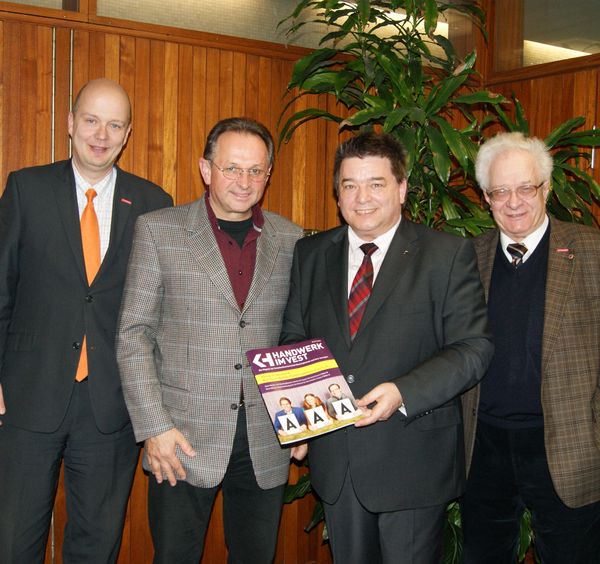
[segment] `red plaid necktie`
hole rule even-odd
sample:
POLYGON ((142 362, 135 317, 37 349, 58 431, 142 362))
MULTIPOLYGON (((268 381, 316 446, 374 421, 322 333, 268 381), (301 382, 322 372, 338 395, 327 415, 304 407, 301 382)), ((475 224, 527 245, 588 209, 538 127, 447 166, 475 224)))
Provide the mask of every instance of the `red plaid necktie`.
POLYGON ((353 341, 359 327, 371 292, 373 276, 373 269, 371 255, 379 248, 373 243, 365 243, 360 248, 365 255, 353 281, 348 301, 348 306, 350 329, 350 336, 353 341))

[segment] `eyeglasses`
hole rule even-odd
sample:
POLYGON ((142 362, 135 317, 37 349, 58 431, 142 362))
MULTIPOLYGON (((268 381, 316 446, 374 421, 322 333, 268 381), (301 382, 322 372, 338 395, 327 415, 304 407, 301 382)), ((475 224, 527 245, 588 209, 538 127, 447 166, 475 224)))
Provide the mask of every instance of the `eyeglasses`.
POLYGON ((547 181, 542 181, 539 185, 527 184, 517 186, 513 191, 505 187, 500 187, 486 192, 491 202, 499 203, 506 202, 514 191, 520 199, 527 200, 532 200, 536 195, 538 189, 544 185, 547 181))
POLYGON ((270 175, 270 171, 261 169, 256 167, 248 168, 242 168, 234 166, 221 167, 213 161, 209 161, 221 172, 226 179, 233 180, 239 180, 245 172, 248 176, 249 180, 254 183, 259 183, 265 181, 270 175))

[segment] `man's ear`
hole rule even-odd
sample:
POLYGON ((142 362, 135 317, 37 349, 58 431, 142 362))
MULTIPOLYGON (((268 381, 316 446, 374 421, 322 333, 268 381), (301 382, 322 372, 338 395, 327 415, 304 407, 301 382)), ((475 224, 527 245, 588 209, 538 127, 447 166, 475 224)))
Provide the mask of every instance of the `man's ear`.
POLYGON ((199 160, 199 166, 200 172, 206 186, 210 186, 211 182, 211 178, 212 168, 210 161, 202 157, 199 160))

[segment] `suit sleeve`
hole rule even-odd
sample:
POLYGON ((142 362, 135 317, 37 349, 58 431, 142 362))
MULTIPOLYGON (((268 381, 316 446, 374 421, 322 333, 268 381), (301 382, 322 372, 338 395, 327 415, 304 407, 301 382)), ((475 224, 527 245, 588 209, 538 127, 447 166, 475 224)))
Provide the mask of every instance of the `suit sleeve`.
POLYGON ((116 343, 116 352, 123 389, 124 396, 133 426, 137 442, 164 433, 175 426, 163 406, 159 371, 160 355, 156 337, 161 319, 163 292, 162 275, 156 246, 152 237, 147 221, 142 216, 137 220, 121 307, 116 343))
POLYGON ((308 338, 303 319, 303 310, 301 296, 300 264, 299 251, 299 243, 301 240, 296 244, 294 251, 290 281, 290 288, 287 305, 284 314, 280 339, 280 345, 298 342, 308 338))
POLYGON ((9 174, 6 188, 0 200, 0 384, 2 380, 2 368, 5 354, 8 332, 15 298, 18 275, 19 259, 18 255, 20 224, 20 214, 17 188, 14 174, 9 174))
POLYGON ((409 414, 422 414, 443 404, 476 385, 484 375, 491 360, 494 348, 487 324, 487 308, 478 270, 475 253, 470 240, 462 240, 452 261, 444 296, 439 297, 441 304, 440 320, 443 339, 442 346, 436 354, 395 381, 400 391, 409 414))

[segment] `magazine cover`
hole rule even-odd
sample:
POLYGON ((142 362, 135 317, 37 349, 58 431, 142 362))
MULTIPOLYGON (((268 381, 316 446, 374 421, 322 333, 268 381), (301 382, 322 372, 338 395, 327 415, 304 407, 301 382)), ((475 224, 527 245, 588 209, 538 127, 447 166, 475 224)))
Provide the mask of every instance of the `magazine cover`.
POLYGON ((347 383, 340 371, 335 359, 322 339, 313 339, 289 345, 251 350, 246 353, 281 445, 285 445, 304 440, 351 425, 364 416, 358 407, 347 383))

